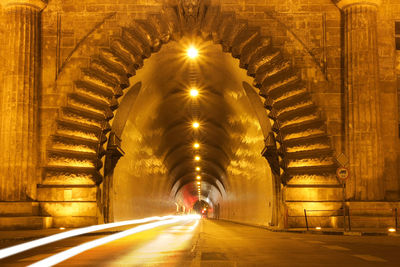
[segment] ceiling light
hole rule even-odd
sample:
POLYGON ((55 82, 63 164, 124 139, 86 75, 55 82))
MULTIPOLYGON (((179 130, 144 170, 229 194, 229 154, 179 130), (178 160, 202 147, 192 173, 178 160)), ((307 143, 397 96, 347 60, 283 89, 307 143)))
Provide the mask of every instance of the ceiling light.
POLYGON ((199 93, 197 89, 192 88, 190 91, 190 95, 193 97, 197 97, 199 93))
POLYGON ((198 175, 197 174, 196 179, 200 180, 198 179, 201 179, 201 177, 202 176, 198 175))
POLYGON ((200 167, 196 167, 196 171, 200 171, 200 167))
POLYGON ((193 147, 197 149, 198 148, 200 147, 200 144, 198 143, 194 143, 193 147))
POLYGON ((192 126, 194 127, 192 128, 198 128, 199 127, 199 123, 197 122, 193 122, 192 126))
POLYGON ((196 58, 198 55, 198 50, 193 46, 192 46, 188 48, 187 52, 187 56, 192 59, 196 58))
POLYGON ((195 156, 195 160, 198 161, 200 161, 200 156, 195 156))

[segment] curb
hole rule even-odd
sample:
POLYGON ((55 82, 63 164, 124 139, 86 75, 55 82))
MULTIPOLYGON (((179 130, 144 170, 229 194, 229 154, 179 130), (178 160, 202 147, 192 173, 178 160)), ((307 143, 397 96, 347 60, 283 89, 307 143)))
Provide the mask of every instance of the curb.
POLYGON ((223 219, 218 219, 218 220, 247 226, 260 228, 273 232, 284 232, 291 233, 306 234, 329 235, 333 235, 356 236, 383 236, 400 237, 400 233, 379 232, 375 232, 351 231, 340 231, 318 230, 308 230, 308 232, 305 228, 304 230, 300 229, 279 229, 261 225, 246 223, 234 221, 223 219))

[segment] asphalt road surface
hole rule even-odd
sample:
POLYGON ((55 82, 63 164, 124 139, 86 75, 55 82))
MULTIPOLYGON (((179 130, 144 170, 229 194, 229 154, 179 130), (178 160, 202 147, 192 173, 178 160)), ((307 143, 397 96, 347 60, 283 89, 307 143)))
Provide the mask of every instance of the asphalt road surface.
MULTIPOLYGON (((202 219, 197 226, 196 221, 192 220, 159 227, 122 238, 83 252, 60 263, 60 266, 205 266, 304 266, 349 266, 353 267, 362 266, 400 266, 400 237, 374 236, 345 236, 287 233, 278 233, 259 228, 219 221, 207 220, 202 219)), ((83 243, 105 237, 110 235, 92 235, 71 238, 40 247, 23 253, 6 258, 0 261, 0 266, 27 266, 56 254, 70 249, 83 243)))

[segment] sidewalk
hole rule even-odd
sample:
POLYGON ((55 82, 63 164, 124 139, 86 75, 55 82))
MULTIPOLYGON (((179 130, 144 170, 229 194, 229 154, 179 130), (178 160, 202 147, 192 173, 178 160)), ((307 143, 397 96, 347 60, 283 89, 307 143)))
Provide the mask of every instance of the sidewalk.
POLYGON ((300 228, 282 229, 271 227, 266 227, 268 230, 276 232, 288 232, 297 233, 314 234, 337 235, 361 236, 389 236, 400 237, 400 231, 398 228, 398 232, 390 232, 385 228, 354 228, 349 231, 348 228, 345 232, 343 229, 324 228, 321 229, 309 228, 308 232, 306 228, 300 228))
POLYGON ((293 233, 314 234, 337 235, 360 236, 389 236, 400 237, 400 229, 397 229, 397 232, 389 232, 387 228, 352 228, 350 232, 348 229, 345 232, 343 228, 323 228, 318 230, 314 228, 309 228, 309 231, 305 228, 294 228, 284 229, 276 227, 267 226, 251 224, 234 221, 221 219, 220 220, 233 223, 245 225, 255 227, 263 228, 273 232, 288 232, 293 233))

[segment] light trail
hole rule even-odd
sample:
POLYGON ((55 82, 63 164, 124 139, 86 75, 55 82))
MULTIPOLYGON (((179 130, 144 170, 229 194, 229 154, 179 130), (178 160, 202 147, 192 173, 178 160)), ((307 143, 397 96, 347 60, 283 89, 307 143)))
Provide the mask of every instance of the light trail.
POLYGON ((143 225, 138 226, 122 232, 88 242, 59 253, 44 259, 33 264, 27 267, 45 267, 52 266, 81 253, 90 249, 127 236, 147 230, 160 226, 164 225, 171 224, 181 221, 187 220, 198 219, 194 227, 197 226, 200 215, 188 215, 184 216, 175 216, 175 218, 157 222, 150 223, 143 225))
POLYGON ((88 233, 115 227, 137 224, 150 222, 153 221, 160 221, 175 218, 179 218, 183 216, 166 215, 168 216, 157 216, 140 219, 123 221, 119 222, 97 225, 90 226, 76 229, 64 232, 46 237, 35 240, 10 247, 6 248, 0 250, 0 259, 2 259, 22 252, 30 249, 61 240, 67 238, 76 236, 88 233))

